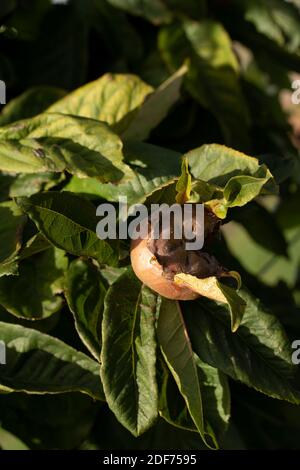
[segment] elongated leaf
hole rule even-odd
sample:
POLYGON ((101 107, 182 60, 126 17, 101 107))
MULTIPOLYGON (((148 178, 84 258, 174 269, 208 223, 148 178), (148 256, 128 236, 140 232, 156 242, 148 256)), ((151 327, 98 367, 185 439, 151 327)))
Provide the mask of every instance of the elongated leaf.
POLYGON ((226 285, 218 279, 217 286, 224 296, 225 302, 228 306, 230 314, 231 322, 231 328, 232 332, 236 332, 239 327, 243 317, 246 307, 246 303, 243 299, 237 292, 236 290, 226 285))
POLYGON ((91 176, 103 181, 111 181, 120 179, 123 175, 126 167, 122 162, 122 144, 119 138, 110 130, 106 124, 90 119, 55 113, 51 114, 44 114, 9 125, 0 129, 0 170, 16 173, 42 173, 46 171, 57 172, 67 171, 81 177, 91 176))
POLYGON ((35 223, 44 236, 55 246, 73 254, 80 256, 89 256, 96 259, 101 263, 116 264, 118 260, 118 253, 115 244, 105 240, 101 240, 97 237, 96 232, 97 219, 95 207, 90 203, 84 199, 71 193, 65 192, 61 193, 52 191, 41 193, 34 195, 29 198, 18 198, 18 203, 24 212, 26 212, 35 223))
POLYGON ((216 446, 215 437, 208 430, 204 421, 201 391, 198 379, 197 370, 192 349, 178 302, 171 301, 162 298, 159 310, 159 315, 157 331, 159 343, 164 357, 183 397, 193 421, 204 442, 209 446, 216 446))
POLYGON ((146 287, 142 286, 132 272, 128 271, 118 278, 108 291, 105 301, 105 307, 102 328, 101 377, 107 402, 110 408, 121 423, 135 436, 142 434, 154 423, 158 412, 156 374, 156 346, 154 326, 156 303, 156 295, 146 287))
POLYGON ((194 352, 194 358, 196 363, 198 376, 201 389, 203 405, 204 419, 209 423, 213 430, 218 441, 222 438, 227 430, 229 422, 231 405, 230 390, 227 377, 222 371, 200 360, 200 359, 194 352))
POLYGON ((83 342, 96 359, 100 361, 101 339, 101 325, 103 313, 104 301, 106 290, 101 279, 99 270, 90 262, 86 260, 78 259, 71 263, 66 276, 66 289, 65 294, 70 309, 74 316, 75 326, 79 335, 83 342))
POLYGON ((232 334, 229 329, 227 312, 225 308, 204 299, 195 302, 184 309, 188 329, 194 349, 201 359, 212 366, 220 369, 234 379, 242 382, 269 396, 296 403, 300 403, 300 392, 295 385, 296 366, 291 363, 291 345, 279 321, 272 315, 265 312, 260 304, 247 293, 241 293, 247 304, 246 310, 241 325, 236 333, 232 334))
POLYGON ((37 394, 54 393, 61 393, 78 391, 87 394, 96 399, 104 400, 99 374, 99 364, 84 354, 75 350, 61 341, 38 331, 16 325, 0 322, 0 335, 6 346, 6 365, 0 365, 0 390, 22 392, 37 394))
POLYGON ((19 276, 6 276, 0 279, 0 303, 8 311, 17 317, 32 320, 46 318, 59 310, 63 304, 63 298, 57 294, 61 294, 63 289, 64 273, 67 268, 68 262, 64 252, 60 250, 52 248, 41 253, 31 257, 23 261, 19 264, 19 276))
POLYGON ((41 233, 37 233, 37 234, 30 238, 23 246, 17 256, 17 260, 23 260, 28 258, 34 255, 44 251, 50 248, 52 246, 51 245, 41 233))
POLYGON ((190 58, 190 68, 186 84, 189 91, 196 100, 203 106, 209 109, 215 116, 219 122, 227 145, 236 145, 242 148, 247 148, 249 144, 248 128, 249 124, 249 118, 247 108, 240 87, 238 73, 238 64, 233 52, 229 36, 221 24, 211 20, 207 19, 200 22, 192 21, 185 21, 182 26, 175 23, 161 30, 159 37, 159 46, 164 59, 171 70, 176 70, 186 58, 190 58))
POLYGON ((12 99, 3 109, 0 115, 0 125, 3 126, 19 120, 32 117, 45 111, 51 104, 65 95, 65 91, 52 87, 40 86, 31 88, 16 98, 12 99))
MULTIPOLYGON (((203 407, 204 421, 210 424, 218 442, 220 441, 227 429, 230 416, 230 391, 226 375, 219 370, 201 361, 198 356, 194 353, 194 358, 197 368, 198 379, 201 392, 203 407)), ((164 366, 163 381, 160 400, 160 415, 169 423, 181 429, 197 432, 197 429, 190 415, 184 399, 180 394, 175 381, 171 373, 167 370, 167 366, 164 366)))
POLYGON ((181 85, 184 77, 187 72, 187 66, 183 66, 163 83, 150 95, 146 99, 128 126, 122 134, 122 138, 125 140, 141 141, 145 140, 149 137, 151 130, 155 128, 167 115, 171 107, 178 101, 180 94, 179 94, 181 85))
POLYGON ((118 124, 129 114, 134 112, 144 101, 147 95, 153 91, 152 87, 148 85, 135 75, 115 74, 105 74, 104 76, 74 91, 61 100, 51 106, 47 112, 70 114, 99 120, 105 122, 119 130, 124 126, 119 127, 118 124))
POLYGON ((92 178, 80 179, 74 176, 65 188, 69 191, 81 193, 93 196, 98 196, 111 201, 118 201, 119 195, 127 196, 128 200, 128 204, 143 203, 147 198, 157 191, 173 183, 180 172, 180 154, 176 152, 149 144, 141 143, 131 143, 126 145, 124 151, 128 164, 132 166, 134 176, 126 182, 121 182, 117 185, 109 183, 103 184, 92 178))
POLYGON ((166 363, 162 360, 161 362, 162 374, 159 404, 159 414, 171 425, 183 430, 192 431, 198 433, 197 427, 192 419, 184 398, 180 392, 176 382, 166 363))

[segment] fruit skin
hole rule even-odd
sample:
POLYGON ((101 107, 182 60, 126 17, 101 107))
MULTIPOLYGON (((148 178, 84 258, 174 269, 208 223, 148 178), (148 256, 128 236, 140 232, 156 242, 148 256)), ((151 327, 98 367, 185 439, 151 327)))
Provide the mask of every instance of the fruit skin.
POLYGON ((131 245, 131 261, 132 267, 137 277, 147 286, 159 294, 166 298, 176 300, 193 300, 199 297, 199 294, 184 286, 179 286, 173 281, 164 277, 163 268, 158 262, 153 254, 148 247, 148 239, 138 239, 136 240, 132 240, 131 245))

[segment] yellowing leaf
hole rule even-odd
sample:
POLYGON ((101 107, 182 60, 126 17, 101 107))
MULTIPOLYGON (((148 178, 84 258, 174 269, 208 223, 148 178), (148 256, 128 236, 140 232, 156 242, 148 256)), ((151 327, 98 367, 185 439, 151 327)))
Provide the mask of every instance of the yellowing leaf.
POLYGON ((76 90, 57 102, 48 109, 48 112, 57 112, 91 118, 106 122, 110 125, 114 126, 121 121, 124 117, 138 108, 143 103, 145 99, 153 90, 151 86, 142 81, 139 77, 129 74, 113 74, 107 73, 100 78, 76 90))
MULTIPOLYGON (((236 290, 223 284, 214 276, 202 279, 187 274, 181 273, 175 276, 174 280, 177 284, 186 286, 187 287, 201 295, 215 301, 227 304, 230 312, 231 320, 231 326, 232 332, 235 332, 238 328, 241 322, 245 310, 246 304, 242 298, 237 294, 236 290)), ((235 273, 228 273, 228 276, 234 277, 240 284, 240 277, 235 273)))
POLYGON ((125 175, 129 174, 131 170, 123 161, 122 143, 118 136, 104 123, 92 119, 55 113, 45 113, 30 119, 26 119, 10 125, 0 128, 0 169, 5 172, 12 173, 30 173, 61 172, 66 171, 79 177, 95 177, 104 182, 120 180, 125 175))
POLYGON ((184 285, 190 288, 194 291, 198 293, 202 296, 206 297, 219 302, 227 303, 226 298, 222 292, 219 288, 217 282, 217 278, 214 276, 202 279, 200 279, 192 275, 181 273, 176 275, 174 279, 176 283, 180 285, 184 285))

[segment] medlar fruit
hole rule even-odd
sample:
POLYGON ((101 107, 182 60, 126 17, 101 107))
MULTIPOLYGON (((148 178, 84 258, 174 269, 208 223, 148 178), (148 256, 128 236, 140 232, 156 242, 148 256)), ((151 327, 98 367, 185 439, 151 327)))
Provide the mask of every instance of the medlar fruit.
MULTIPOLYGON (((164 297, 177 300, 192 300, 200 296, 188 287, 176 284, 174 280, 174 276, 181 273, 190 274, 199 278, 205 278, 213 276, 218 276, 224 273, 224 268, 220 266, 217 260, 211 255, 205 251, 209 241, 219 229, 220 221, 211 211, 205 208, 204 217, 204 233, 205 243, 203 249, 198 251, 188 250, 185 249, 186 242, 185 238, 179 239, 174 239, 174 219, 171 224, 170 239, 163 239, 160 231, 159 239, 154 239, 151 235, 153 229, 149 218, 146 222, 148 225, 148 237, 144 239, 140 238, 131 242, 131 261, 132 267, 137 277, 147 286, 164 297)), ((196 222, 195 213, 193 209, 192 213, 194 230, 196 222)))

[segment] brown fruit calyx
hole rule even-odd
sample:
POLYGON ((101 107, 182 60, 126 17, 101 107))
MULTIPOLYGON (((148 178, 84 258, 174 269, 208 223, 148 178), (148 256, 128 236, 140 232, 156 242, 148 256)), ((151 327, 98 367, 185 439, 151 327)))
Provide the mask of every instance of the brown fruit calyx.
MULTIPOLYGON (((204 278, 212 276, 219 276, 225 270, 219 264, 215 257, 205 251, 214 234, 218 231, 220 223, 219 219, 211 212, 205 208, 205 225, 204 230, 205 244, 203 250, 186 250, 186 238, 174 239, 174 231, 171 227, 171 236, 169 240, 162 239, 162 236, 158 239, 148 238, 147 246, 163 269, 163 273, 166 278, 173 280, 175 275, 182 273, 189 274, 200 278, 204 278)), ((193 230, 197 229, 196 224, 193 223, 193 230)))

